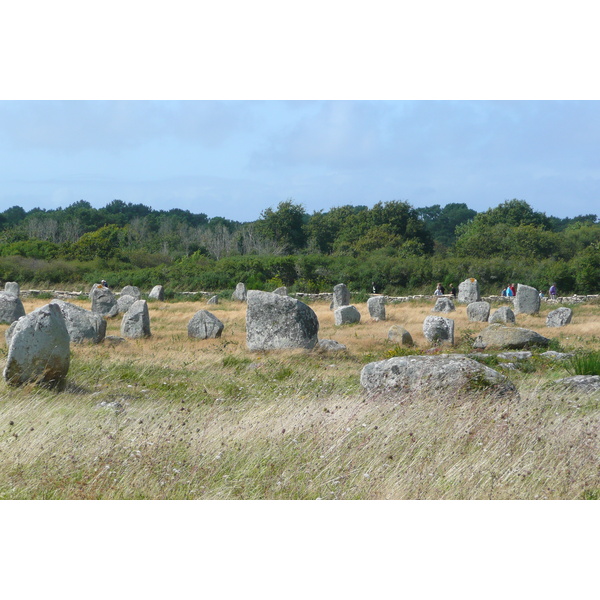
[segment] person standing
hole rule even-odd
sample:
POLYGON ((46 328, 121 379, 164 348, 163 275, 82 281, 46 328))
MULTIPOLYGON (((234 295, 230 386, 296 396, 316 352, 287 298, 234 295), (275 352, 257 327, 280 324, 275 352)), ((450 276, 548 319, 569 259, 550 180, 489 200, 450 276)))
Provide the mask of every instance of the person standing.
POLYGON ((438 283, 437 286, 436 290, 434 291, 434 295, 437 296, 441 296, 445 294, 445 291, 441 283, 438 283))
POLYGON ((558 293, 558 291, 555 283, 553 283, 549 289, 549 295, 551 299, 556 300, 558 293))
POLYGON ((450 292, 453 297, 456 297, 457 293, 456 287, 455 289, 453 282, 452 284, 451 282, 450 287, 450 292))
POLYGON ((506 289, 506 296, 509 297, 513 297, 514 295, 513 288, 510 286, 512 285, 508 285, 506 289))
POLYGON ((514 283, 511 283, 509 286, 510 291, 511 289, 511 294, 513 297, 516 296, 516 288, 514 283))

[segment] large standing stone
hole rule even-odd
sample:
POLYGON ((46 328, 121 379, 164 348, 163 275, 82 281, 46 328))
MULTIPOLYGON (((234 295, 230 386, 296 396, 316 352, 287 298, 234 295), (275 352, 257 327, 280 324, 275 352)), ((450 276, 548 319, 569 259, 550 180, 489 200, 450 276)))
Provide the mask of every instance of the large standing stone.
POLYGON ((397 325, 393 325, 388 332, 388 340, 394 343, 399 344, 403 346, 413 346, 414 343, 412 337, 408 331, 404 327, 397 325))
POLYGON ((10 324, 19 319, 21 317, 26 315, 25 310, 22 302, 18 296, 4 292, 0 292, 0 323, 5 323, 10 324))
POLYGON ((562 307, 548 313, 546 320, 546 327, 561 327, 566 325, 571 322, 573 312, 571 308, 566 307, 562 307))
POLYGON ((121 297, 122 296, 126 295, 134 297, 136 301, 137 300, 141 299, 141 293, 138 287, 136 286, 126 285, 128 286, 123 287, 120 293, 121 297))
POLYGON ((333 291, 333 298, 331 308, 335 310, 341 307, 350 305, 350 293, 346 285, 341 283, 334 286, 333 291))
POLYGON ((245 284, 241 282, 237 284, 235 289, 232 295, 232 300, 243 302, 247 302, 247 290, 245 284))
POLYGON ((312 309, 305 304, 293 298, 262 291, 250 290, 247 294, 248 305, 246 319, 247 347, 251 350, 261 350, 302 348, 311 349, 316 345, 319 326, 318 318, 312 309))
POLYGON ((461 393, 471 393, 481 394, 482 388, 501 394, 516 394, 516 388, 505 376, 490 368, 466 357, 447 356, 413 356, 397 357, 367 364, 362 370, 360 379, 361 385, 369 391, 393 392, 395 396, 410 396, 417 392, 433 393, 451 402, 461 393))
POLYGON ((454 320, 436 316, 429 316, 424 320, 423 327, 423 332, 425 337, 429 342, 436 343, 449 343, 450 345, 454 345, 454 320))
POLYGON ((16 386, 32 382, 51 387, 62 389, 65 383, 70 361, 70 339, 66 324, 60 308, 55 304, 48 304, 32 312, 18 321, 12 333, 4 375, 5 379, 9 385, 16 386))
POLYGON ((381 296, 376 296, 368 299, 367 304, 368 311, 371 318, 377 321, 386 320, 386 311, 385 307, 386 301, 385 297, 381 296))
POLYGON ((466 303, 479 302, 481 299, 478 281, 474 278, 469 278, 459 284, 458 293, 458 302, 466 303))
POLYGON ((202 339, 215 338, 219 338, 224 328, 224 324, 210 312, 205 310, 200 310, 192 317, 188 324, 188 336, 191 338, 202 339))
POLYGON ((515 315, 513 311, 509 306, 503 306, 498 308, 495 312, 491 314, 488 320, 489 323, 515 323, 515 315))
POLYGON ((105 317, 111 318, 117 316, 118 312, 118 308, 117 299, 110 289, 100 284, 96 284, 90 292, 91 304, 92 302, 91 310, 105 317))
POLYGON ((76 343, 89 342, 94 343, 98 343, 102 342, 105 336, 107 324, 106 320, 98 314, 62 300, 53 300, 50 304, 56 304, 60 309, 64 319, 71 342, 76 343))
POLYGON ((338 308, 334 310, 334 322, 336 326, 348 324, 359 323, 361 318, 360 312, 355 307, 351 305, 352 306, 343 306, 338 308))
POLYGON ((142 338, 151 336, 150 325, 150 320, 148 308, 146 300, 137 300, 124 315, 121 324, 121 336, 128 338, 142 338))
POLYGON ((442 312, 446 313, 455 311, 455 307, 454 304, 450 298, 442 297, 438 297, 434 306, 432 309, 432 312, 442 312))
POLYGON ((122 314, 126 313, 129 309, 138 299, 132 296, 125 294, 124 296, 123 294, 117 298, 118 313, 122 314))
POLYGON ((532 287, 519 283, 517 286, 517 293, 514 302, 514 309, 515 315, 522 314, 538 314, 540 307, 540 302, 539 291, 532 287))
POLYGON ((6 282, 4 287, 4 291, 5 293, 13 295, 19 297, 20 293, 20 287, 18 283, 16 282, 6 282))
POLYGON ((152 288, 152 289, 149 294, 149 298, 155 300, 164 301, 165 297, 164 289, 162 285, 157 285, 152 288))
POLYGON ((467 307, 467 314, 469 321, 474 322, 487 322, 489 317, 490 311, 490 303, 483 301, 470 303, 467 307))
POLYGON ((473 346, 474 348, 483 349, 493 347, 499 348, 516 349, 527 347, 532 345, 545 346, 549 344, 550 340, 534 331, 523 328, 515 327, 506 327, 499 324, 494 324, 481 331, 475 340, 473 346))

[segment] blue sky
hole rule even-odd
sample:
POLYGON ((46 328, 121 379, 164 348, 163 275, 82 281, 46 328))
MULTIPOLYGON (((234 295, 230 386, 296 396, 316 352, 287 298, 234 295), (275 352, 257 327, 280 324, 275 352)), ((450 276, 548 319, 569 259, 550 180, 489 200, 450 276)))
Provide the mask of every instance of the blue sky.
POLYGON ((98 208, 116 198, 161 209, 176 207, 242 221, 256 220, 263 210, 291 197, 309 212, 347 204, 371 206, 378 201, 405 200, 417 207, 461 201, 479 212, 513 197, 525 200, 537 210, 561 217, 600 211, 600 101, 284 101, 83 101, 0 101, 0 206, 4 209, 12 206, 54 208, 85 199, 98 208))

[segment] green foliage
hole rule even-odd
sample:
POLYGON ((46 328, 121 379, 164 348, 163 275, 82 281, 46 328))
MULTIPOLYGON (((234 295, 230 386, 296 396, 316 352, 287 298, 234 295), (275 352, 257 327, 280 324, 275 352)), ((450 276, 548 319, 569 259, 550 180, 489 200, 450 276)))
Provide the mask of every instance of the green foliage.
POLYGON ((304 225, 307 215, 304 208, 300 205, 295 204, 290 199, 279 204, 276 210, 269 208, 263 211, 257 224, 257 229, 262 236, 277 243, 285 253, 291 253, 299 250, 306 245, 307 237, 304 229, 304 225))
POLYGON ((600 375, 600 351, 590 351, 577 354, 566 362, 565 367, 568 373, 573 376, 578 375, 600 375))
POLYGON ((107 259, 119 256, 119 249, 124 240, 125 230, 117 225, 107 225, 95 231, 85 234, 75 243, 69 248, 67 256, 71 258, 83 260, 88 260, 92 258, 98 258, 107 259))

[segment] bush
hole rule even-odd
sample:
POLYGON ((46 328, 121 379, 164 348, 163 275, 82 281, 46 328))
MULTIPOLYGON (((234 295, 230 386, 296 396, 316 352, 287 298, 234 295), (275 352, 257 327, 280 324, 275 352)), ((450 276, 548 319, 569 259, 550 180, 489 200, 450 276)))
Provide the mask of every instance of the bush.
POLYGON ((600 375, 600 351, 591 351, 578 354, 570 359, 565 366, 568 373, 573 376, 578 375, 600 375))

